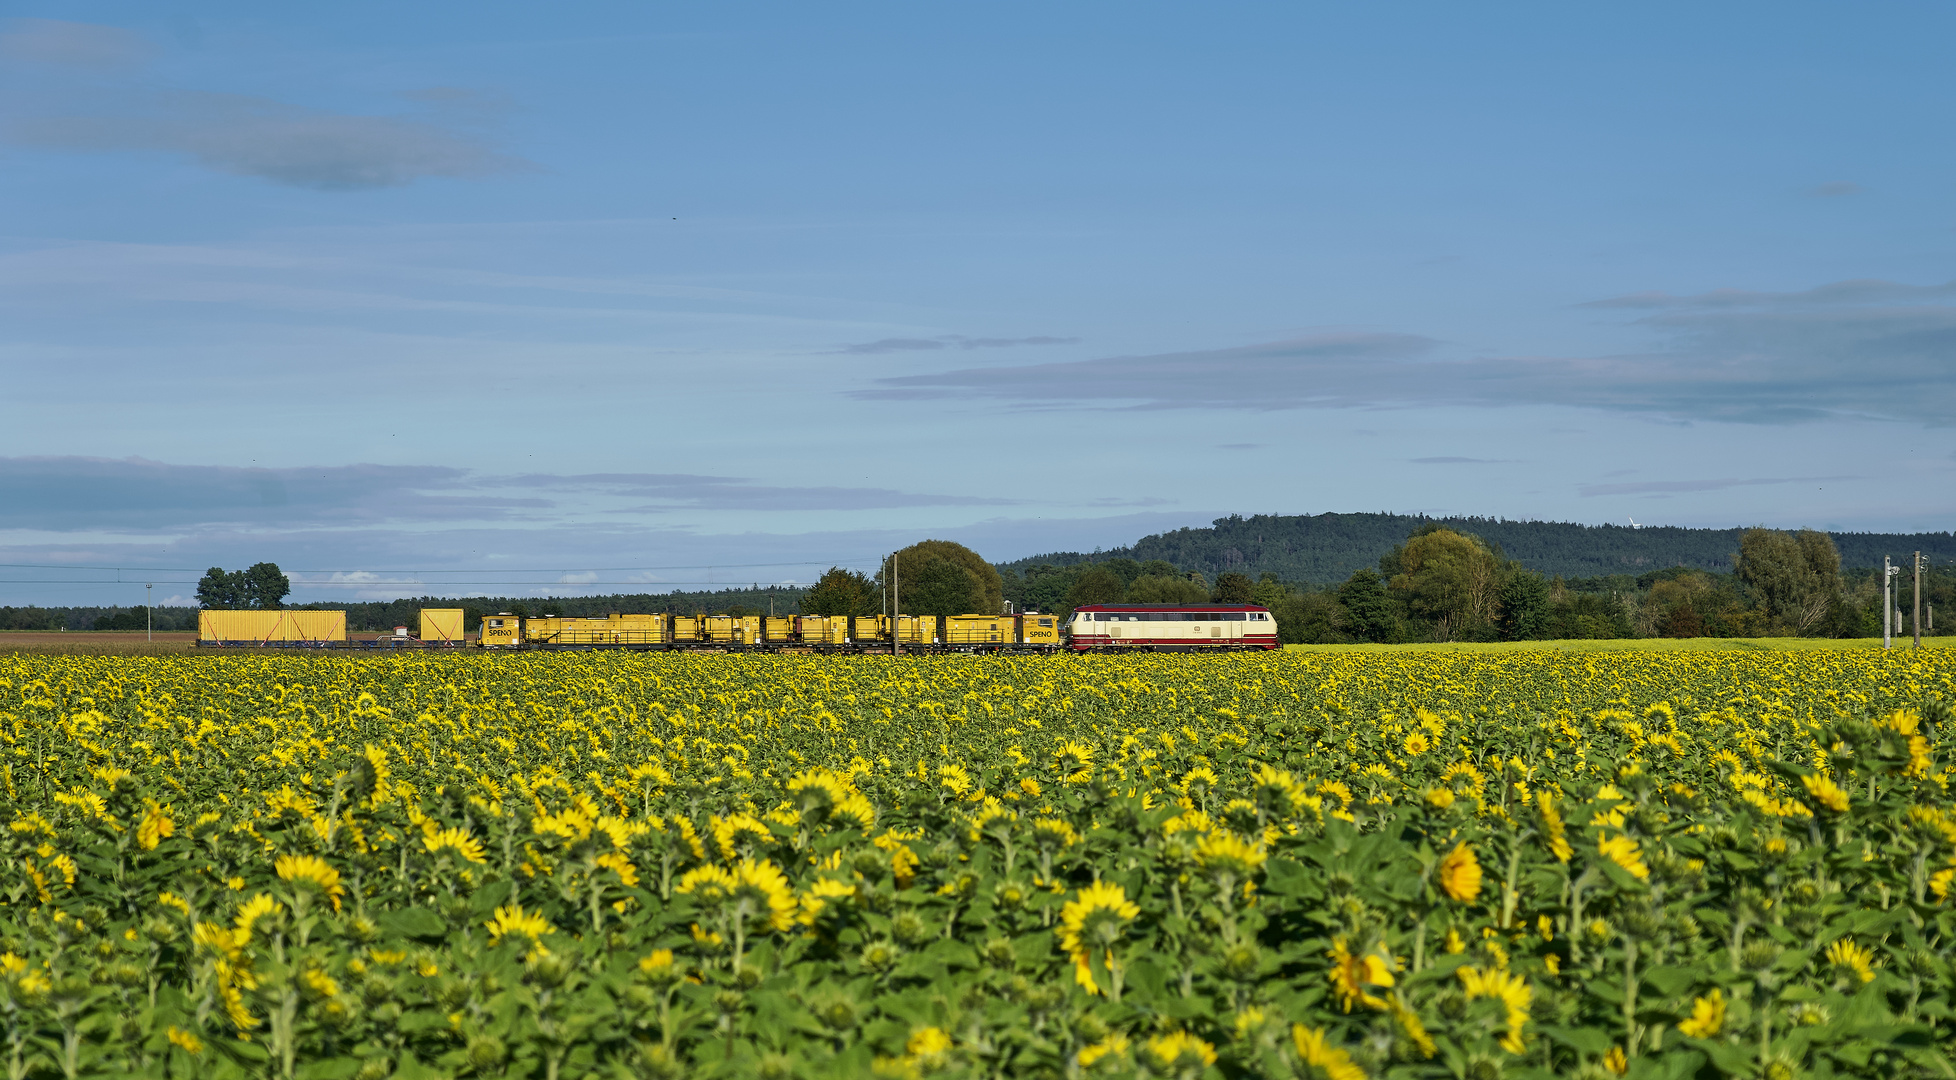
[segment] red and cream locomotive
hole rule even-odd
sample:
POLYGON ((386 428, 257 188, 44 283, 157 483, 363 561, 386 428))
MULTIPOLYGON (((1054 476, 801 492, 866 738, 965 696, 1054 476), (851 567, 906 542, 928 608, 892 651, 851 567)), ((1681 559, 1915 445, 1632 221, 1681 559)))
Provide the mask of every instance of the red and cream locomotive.
POLYGON ((1187 604, 1095 604, 1077 608, 1063 628, 1067 647, 1075 651, 1176 651, 1273 650, 1278 648, 1277 625, 1268 609, 1259 605, 1208 603, 1187 604))

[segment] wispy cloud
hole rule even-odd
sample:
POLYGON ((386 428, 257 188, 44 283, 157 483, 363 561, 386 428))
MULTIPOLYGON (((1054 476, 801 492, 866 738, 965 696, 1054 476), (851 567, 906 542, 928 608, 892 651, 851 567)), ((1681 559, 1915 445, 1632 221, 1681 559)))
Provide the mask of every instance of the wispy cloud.
POLYGON ((1723 290, 1688 296, 1646 293, 1597 301, 1589 307, 1639 312, 1634 324, 1656 335, 1660 347, 1641 353, 1583 357, 1443 356, 1440 342, 1410 334, 1364 333, 1319 336, 1255 346, 886 377, 852 394, 865 399, 986 398, 1045 407, 1278 409, 1549 405, 1648 414, 1674 419, 1779 424, 1846 415, 1946 425, 1956 408, 1956 284, 1917 286, 1884 281, 1846 281, 1793 293, 1723 290))
MULTIPOLYGON (((0 33, 0 56, 77 69, 113 70, 116 78, 54 77, 16 95, 0 117, 0 136, 19 146, 70 152, 157 152, 183 155, 210 169, 302 188, 339 191, 398 186, 429 177, 474 177, 529 167, 528 163, 498 151, 480 136, 414 117, 353 114, 303 107, 252 95, 174 89, 139 70, 149 44, 137 34, 116 27, 45 20, 16 20, 0 33)), ((450 87, 426 93, 420 100, 448 115, 484 116, 483 101, 450 87)))
POLYGON ((1484 459, 1471 457, 1451 456, 1434 456, 1409 459, 1412 463, 1430 465, 1465 464, 1483 464, 1514 463, 1514 459, 1484 459))
POLYGON ((1327 335, 1232 349, 1110 358, 998 368, 979 368, 877 379, 877 387, 853 392, 863 399, 900 400, 974 395, 1025 401, 1126 401, 1157 408, 1216 407, 1279 409, 1314 404, 1361 404, 1354 392, 1365 378, 1385 377, 1386 369, 1428 352, 1435 342, 1415 335, 1365 333, 1327 335), (1327 385, 1321 377, 1337 371, 1338 382, 1327 385))
POLYGON ((253 96, 216 93, 154 91, 81 111, 24 116, 11 120, 5 128, 8 139, 19 145, 72 152, 153 151, 183 154, 214 170, 255 177, 285 185, 331 191, 399 186, 426 177, 472 177, 524 167, 523 162, 496 152, 478 139, 406 118, 342 114, 300 107, 253 96))
POLYGON ((950 338, 960 349, 1005 348, 1031 346, 1073 344, 1081 340, 1073 337, 1032 336, 1017 338, 950 338))
POLYGON ((481 485, 558 492, 577 491, 651 502, 620 508, 617 513, 663 512, 681 509, 797 511, 818 510, 857 510, 931 506, 1016 506, 1018 500, 966 496, 911 493, 888 489, 821 486, 795 487, 762 485, 745 478, 684 474, 617 474, 550 475, 538 474, 483 479, 481 485))
POLYGON ((939 339, 917 338, 887 338, 869 342, 847 345, 836 351, 841 354, 870 355, 907 351, 925 351, 940 350, 947 347, 946 342, 939 339))
POLYGON ((0 56, 12 61, 97 68, 123 67, 137 63, 151 51, 148 44, 139 34, 117 27, 38 18, 17 18, 0 22, 0 56))
POLYGON ((1864 189, 1858 184, 1847 181, 1833 181, 1820 184, 1810 189, 1808 193, 1816 197, 1833 198, 1859 194, 1864 189))
POLYGON ((1739 479, 1733 478, 1716 479, 1636 482, 1580 486, 1578 493, 1583 497, 1692 493, 1724 490, 1736 487, 1769 486, 1799 483, 1819 483, 1860 479, 1854 476, 1829 476, 1756 478, 1739 479))
POLYGON ((0 528, 56 531, 173 529, 191 527, 337 524, 346 526, 399 521, 507 520, 549 505, 541 499, 465 491, 465 470, 445 467, 364 465, 276 469, 178 465, 140 459, 117 460, 77 457, 0 457, 0 528))
POLYGON ((1075 343, 1080 339, 1068 337, 1036 336, 1013 338, 946 336, 931 338, 886 338, 875 341, 846 345, 834 351, 838 354, 871 355, 909 351, 932 351, 948 349, 972 350, 977 349, 1069 344, 1075 343))
POLYGON ((1579 306, 1598 309, 1698 310, 1739 309, 1813 310, 1857 306, 1947 302, 1956 300, 1956 281, 1936 285, 1918 286, 1878 279, 1850 279, 1803 290, 1784 292, 1721 289, 1695 294, 1678 295, 1662 292, 1643 292, 1593 301, 1579 306))
POLYGON ((52 531, 119 531, 248 528, 358 527, 381 524, 427 526, 466 521, 509 524, 559 521, 577 509, 612 516, 694 510, 730 510, 776 512, 869 510, 909 507, 1019 505, 1019 500, 848 487, 766 485, 744 478, 681 474, 481 475, 453 467, 364 465, 286 468, 179 465, 146 460, 69 457, 0 457, 0 529, 52 531), (587 496, 576 508, 564 505, 572 496, 587 496))

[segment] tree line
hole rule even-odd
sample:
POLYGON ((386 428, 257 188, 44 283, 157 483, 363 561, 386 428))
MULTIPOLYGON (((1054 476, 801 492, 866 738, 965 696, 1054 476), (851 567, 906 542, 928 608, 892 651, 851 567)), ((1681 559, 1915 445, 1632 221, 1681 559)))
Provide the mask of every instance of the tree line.
MULTIPOLYGON (((1059 567, 1122 559, 1137 563, 1164 562, 1213 580, 1226 571, 1320 586, 1341 584, 1359 569, 1370 568, 1417 529, 1435 525, 1500 547, 1510 559, 1545 577, 1578 578, 1644 574, 1681 566, 1714 574, 1732 572, 1731 557, 1746 530, 1577 524, 1478 517, 1433 518, 1385 513, 1232 516, 1216 519, 1209 528, 1186 528, 1145 537, 1126 547, 1095 553, 1062 552, 1004 563, 1004 569, 1021 574, 1041 565, 1059 567)), ((1921 550, 1938 564, 1956 559, 1956 532, 1912 534, 1836 533, 1832 537, 1844 568, 1877 566, 1884 554, 1921 550)))
MULTIPOLYGON (((1500 545, 1478 535, 1426 521, 1385 552, 1373 566, 1360 567, 1339 583, 1288 583, 1268 571, 1252 582, 1246 573, 1224 572, 1209 586, 1200 571, 1187 571, 1166 560, 1103 559, 1088 563, 1002 568, 1005 597, 1021 606, 1064 612, 1086 603, 1227 601, 1260 603, 1273 611, 1285 643, 1478 641, 1634 638, 1639 637, 1880 636, 1879 571, 1844 570, 1832 537, 1819 531, 1742 530, 1722 572, 1680 565, 1632 575, 1545 576, 1506 556, 1500 545)), ((1956 577, 1945 567, 1932 567, 1924 575, 1924 604, 1956 619, 1956 577)))
MULTIPOLYGON (((145 617, 149 610, 142 606, 31 606, 0 606, 0 631, 143 631, 146 627, 145 617)), ((154 609, 154 623, 148 627, 160 632, 193 630, 197 628, 197 609, 192 607, 160 606, 154 609)))
MULTIPOLYGON (((1101 552, 1078 561, 992 564, 970 549, 950 541, 926 540, 902 549, 872 573, 832 567, 813 586, 757 586, 674 593, 542 598, 406 598, 389 601, 305 604, 303 608, 346 610, 349 630, 378 631, 414 624, 422 607, 462 607, 472 629, 484 614, 600 616, 610 613, 873 615, 890 611, 890 582, 904 614, 927 615, 1036 611, 1063 614, 1089 603, 1258 603, 1273 610, 1286 643, 1472 641, 1655 637, 1880 636, 1879 570, 1847 566, 1834 536, 1816 531, 1738 530, 1719 568, 1680 564, 1631 574, 1546 575, 1508 554, 1501 543, 1473 531, 1424 519, 1372 561, 1334 582, 1287 580, 1274 571, 1214 573, 1162 558, 1138 559, 1101 552)), ((276 609, 290 592, 290 580, 271 562, 237 572, 212 568, 198 586, 205 607, 276 609)), ((0 607, 0 630, 143 629, 142 607, 0 607)), ((1956 619, 1956 579, 1943 556, 1924 575, 1924 605, 1956 619)), ((155 630, 196 629, 195 608, 157 608, 155 630)), ((1906 575, 1898 606, 1910 611, 1906 575)))

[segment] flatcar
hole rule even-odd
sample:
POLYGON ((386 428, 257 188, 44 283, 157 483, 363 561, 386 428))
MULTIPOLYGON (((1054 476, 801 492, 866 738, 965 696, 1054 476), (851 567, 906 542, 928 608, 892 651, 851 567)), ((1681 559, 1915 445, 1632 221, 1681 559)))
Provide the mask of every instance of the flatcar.
POLYGON ((1100 651, 1186 651, 1273 650, 1278 648, 1277 624, 1266 607, 1243 604, 1199 603, 1195 604, 1095 604, 1076 609, 1063 628, 1067 648, 1077 652, 1100 651))
POLYGON ((482 617, 479 646, 490 649, 667 651, 672 650, 843 652, 888 652, 899 646, 906 651, 979 653, 1056 651, 1061 645, 1060 618, 1051 614, 1031 613, 937 616, 808 616, 621 614, 587 618, 525 617, 503 612, 482 617))

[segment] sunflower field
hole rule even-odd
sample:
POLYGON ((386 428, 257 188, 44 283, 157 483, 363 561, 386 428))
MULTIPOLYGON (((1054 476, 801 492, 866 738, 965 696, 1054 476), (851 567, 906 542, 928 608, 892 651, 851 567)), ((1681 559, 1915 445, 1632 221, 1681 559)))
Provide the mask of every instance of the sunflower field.
POLYGON ((1956 652, 1365 654, 1025 658, 562 654, 407 656, 1 657, 0 1056, 7 1079, 100 1076, 317 1078, 834 1077, 1645 1077, 1956 1076, 1956 813, 1946 735, 1956 694, 1956 652))

